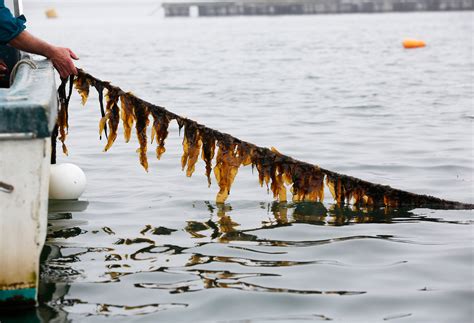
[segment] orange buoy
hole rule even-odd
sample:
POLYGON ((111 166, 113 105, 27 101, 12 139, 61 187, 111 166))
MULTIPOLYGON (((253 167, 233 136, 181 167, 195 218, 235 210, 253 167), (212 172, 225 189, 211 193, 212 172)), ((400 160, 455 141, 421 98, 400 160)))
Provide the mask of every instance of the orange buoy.
POLYGON ((411 39, 404 39, 402 43, 404 48, 417 48, 424 47, 426 46, 425 42, 421 40, 411 39))
POLYGON ((53 8, 49 9, 48 9, 45 11, 46 17, 51 19, 52 18, 57 18, 58 16, 56 10, 53 8))

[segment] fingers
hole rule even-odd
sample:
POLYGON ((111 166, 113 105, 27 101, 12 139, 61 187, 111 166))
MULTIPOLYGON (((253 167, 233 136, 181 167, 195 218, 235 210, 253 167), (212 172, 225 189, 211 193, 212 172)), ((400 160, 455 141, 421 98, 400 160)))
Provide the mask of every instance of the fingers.
POLYGON ((53 65, 58 72, 60 76, 61 79, 64 79, 68 77, 68 75, 64 68, 63 67, 53 63, 53 65))
POLYGON ((77 75, 77 70, 71 58, 78 59, 77 55, 74 54, 70 49, 57 47, 54 53, 50 58, 54 66, 60 75, 62 79, 66 78, 70 75, 77 75))
POLYGON ((62 79, 66 78, 70 75, 77 75, 77 71, 74 65, 70 59, 69 60, 59 60, 55 59, 57 60, 52 60, 54 66, 60 75, 62 79))
POLYGON ((62 61, 53 61, 53 64, 56 69, 60 75, 61 79, 65 79, 66 78, 70 76, 68 75, 77 75, 77 70, 72 62, 62 61))
POLYGON ((68 48, 67 50, 69 51, 70 57, 76 60, 79 60, 79 58, 72 50, 68 48))
POLYGON ((69 75, 77 75, 78 73, 76 68, 73 62, 71 61, 73 60, 69 60, 68 65, 67 72, 68 70, 69 75))
POLYGON ((68 54, 68 56, 66 60, 67 61, 66 64, 67 64, 66 71, 68 74, 68 76, 72 74, 75 75, 78 73, 73 61, 70 59, 72 58, 76 60, 78 60, 79 59, 77 55, 70 49, 69 48, 65 48, 68 54))

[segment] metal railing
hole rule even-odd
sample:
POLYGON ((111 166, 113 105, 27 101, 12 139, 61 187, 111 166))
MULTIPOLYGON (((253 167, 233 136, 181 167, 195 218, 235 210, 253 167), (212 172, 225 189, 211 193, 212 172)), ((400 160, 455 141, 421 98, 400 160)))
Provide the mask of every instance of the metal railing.
POLYGON ((21 16, 19 15, 23 14, 23 7, 22 0, 14 0, 13 2, 14 8, 14 13, 15 17, 21 16))

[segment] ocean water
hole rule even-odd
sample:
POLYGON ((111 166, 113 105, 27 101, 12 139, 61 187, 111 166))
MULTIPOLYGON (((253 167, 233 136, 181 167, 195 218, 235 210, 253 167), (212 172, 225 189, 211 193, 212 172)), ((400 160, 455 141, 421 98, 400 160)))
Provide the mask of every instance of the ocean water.
MULTIPOLYGON (((174 123, 166 143, 167 152, 158 162, 150 145, 148 174, 138 163, 136 139, 126 145, 121 133, 109 153, 102 152, 105 142, 98 139, 99 108, 94 94, 84 108, 75 94, 70 105, 69 156, 59 155, 58 162, 74 162, 84 170, 88 179, 87 190, 78 202, 51 203, 49 233, 43 253, 39 309, 0 321, 89 322, 269 322, 322 321, 349 322, 473 322, 473 211, 424 209, 366 210, 336 207, 328 197, 324 203, 275 204, 250 167, 240 169, 226 206, 215 205, 216 183, 208 189, 201 161, 191 179, 180 170, 181 138, 174 123)), ((31 32, 54 43, 70 47, 81 57, 78 65, 94 75, 172 111, 261 146, 273 146, 287 155, 367 180, 437 197, 474 203, 473 180, 473 12, 465 12, 181 19, 165 19, 155 12, 159 3, 30 3, 26 8, 31 32), (407 37, 424 39, 428 47, 405 51, 400 42, 407 37), (60 18, 47 21, 43 11, 54 5, 60 18)))

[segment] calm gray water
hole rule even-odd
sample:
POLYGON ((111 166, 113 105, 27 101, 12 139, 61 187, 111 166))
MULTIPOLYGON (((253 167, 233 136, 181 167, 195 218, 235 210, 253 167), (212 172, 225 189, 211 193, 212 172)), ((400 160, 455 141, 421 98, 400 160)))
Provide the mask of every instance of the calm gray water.
MULTIPOLYGON (((85 170, 89 184, 80 202, 50 205, 50 228, 42 263, 41 306, 38 311, 24 314, 23 319, 59 322, 176 322, 181 321, 282 322, 331 320, 345 322, 468 322, 473 320, 473 212, 429 209, 368 211, 336 208, 328 198, 324 204, 275 205, 250 168, 241 169, 225 208, 214 204, 217 185, 207 188, 202 162, 191 179, 180 171, 181 139, 174 125, 167 141, 167 153, 157 162, 151 149, 149 174, 138 163, 136 140, 126 145, 121 136, 109 152, 101 152, 105 143, 98 140, 99 105, 93 96, 84 108, 75 94, 71 105, 69 157, 59 156, 59 162, 73 162, 85 170)), ((162 19, 157 15, 150 16, 156 3, 108 6, 92 2, 82 5, 56 5, 60 19, 47 21, 43 16, 44 4, 29 6, 30 31, 53 42, 71 47, 81 58, 78 66, 143 98, 212 127, 263 146, 274 146, 285 154, 341 172, 410 191, 473 203, 473 12, 194 19, 162 19), (404 50, 400 43, 405 36, 423 39, 429 46, 416 50, 404 50)))

